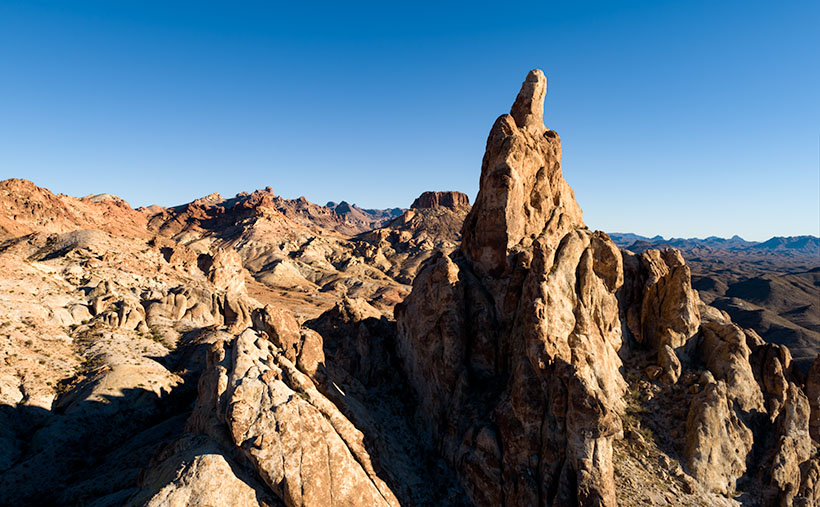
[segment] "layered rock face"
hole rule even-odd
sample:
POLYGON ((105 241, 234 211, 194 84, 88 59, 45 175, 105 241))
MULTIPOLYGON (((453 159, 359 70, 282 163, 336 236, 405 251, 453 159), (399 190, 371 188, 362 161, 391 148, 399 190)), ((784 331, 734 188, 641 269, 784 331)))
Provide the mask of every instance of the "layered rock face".
POLYGON ((460 208, 469 207, 469 198, 465 193, 449 191, 445 192, 435 192, 429 191, 421 194, 411 205, 411 209, 418 209, 437 208, 442 207, 454 209, 460 208))
POLYGON ((617 354, 622 339, 616 292, 623 283, 622 255, 605 234, 586 231, 577 202, 561 173, 559 137, 542 124, 546 79, 541 71, 532 71, 527 77, 509 115, 500 116, 491 130, 482 166, 480 192, 463 228, 461 251, 431 260, 418 275, 412 293, 397 310, 399 354, 421 402, 420 415, 447 460, 463 465, 457 470, 474 503, 480 505, 616 504, 612 464, 612 440, 620 431, 619 409, 625 384, 617 369, 622 365, 617 354))

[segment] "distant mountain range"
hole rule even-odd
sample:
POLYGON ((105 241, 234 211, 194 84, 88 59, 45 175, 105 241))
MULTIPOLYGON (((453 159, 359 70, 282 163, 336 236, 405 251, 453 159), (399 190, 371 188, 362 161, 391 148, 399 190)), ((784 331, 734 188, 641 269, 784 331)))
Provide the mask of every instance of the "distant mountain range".
POLYGON ((673 238, 667 239, 661 236, 647 237, 629 233, 609 233, 610 238, 620 247, 639 252, 654 248, 662 248, 673 247, 683 251, 695 254, 721 251, 762 254, 763 255, 772 253, 802 256, 816 256, 820 259, 820 238, 812 236, 775 237, 763 242, 747 241, 736 235, 728 239, 713 236, 705 238, 673 238))

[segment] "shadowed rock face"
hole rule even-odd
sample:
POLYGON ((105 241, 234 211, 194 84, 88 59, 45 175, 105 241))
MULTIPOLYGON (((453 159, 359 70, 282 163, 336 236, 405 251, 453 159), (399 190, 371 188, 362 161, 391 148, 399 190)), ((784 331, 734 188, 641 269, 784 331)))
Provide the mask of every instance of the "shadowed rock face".
POLYGON ((500 116, 491 130, 483 163, 478 198, 464 224, 462 251, 430 261, 418 274, 411 295, 397 309, 399 353, 422 407, 419 414, 447 460, 461 464, 457 472, 475 504, 481 505, 535 505, 556 503, 615 504, 612 462, 612 439, 622 428, 617 414, 625 384, 618 371, 621 330, 615 293, 624 281, 621 254, 605 234, 586 231, 571 189, 561 175, 559 136, 544 127, 542 119, 546 80, 541 70, 529 73, 509 115, 500 116))

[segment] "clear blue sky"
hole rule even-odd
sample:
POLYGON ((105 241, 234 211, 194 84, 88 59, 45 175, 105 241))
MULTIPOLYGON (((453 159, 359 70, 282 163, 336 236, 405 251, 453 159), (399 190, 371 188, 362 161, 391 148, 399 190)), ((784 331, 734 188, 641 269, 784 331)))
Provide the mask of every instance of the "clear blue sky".
POLYGON ((133 205, 176 205, 216 191, 226 196, 271 185, 276 193, 290 199, 303 195, 315 202, 347 200, 365 207, 408 206, 422 190, 461 190, 475 197, 486 134, 497 116, 507 112, 528 69, 539 67, 548 75, 546 123, 563 137, 564 175, 573 187, 590 228, 682 237, 737 234, 757 241, 773 235, 820 234, 820 2, 701 1, 480 3, 449 4, 336 2, 325 5, 317 2, 19 1, 0 0, 0 178, 23 177, 57 192, 78 195, 107 192, 121 195, 133 205))

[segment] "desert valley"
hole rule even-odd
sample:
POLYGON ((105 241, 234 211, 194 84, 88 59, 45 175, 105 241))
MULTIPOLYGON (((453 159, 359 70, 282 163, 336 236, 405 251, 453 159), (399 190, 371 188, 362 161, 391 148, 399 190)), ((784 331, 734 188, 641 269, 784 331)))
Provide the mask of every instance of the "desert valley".
POLYGON ((67 197, 20 178, 0 183, 0 505, 413 506, 820 505, 820 239, 810 236, 747 242, 740 238, 685 240, 589 230, 582 216, 583 195, 576 196, 562 175, 560 137, 543 123, 546 79, 540 69, 528 73, 510 109, 490 127, 475 202, 457 191, 428 192, 391 210, 362 209, 347 202, 320 204, 277 196, 275 186, 230 197, 212 194, 180 206, 134 208, 113 194, 67 197))

